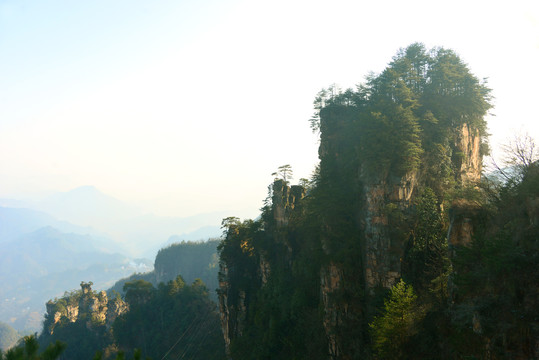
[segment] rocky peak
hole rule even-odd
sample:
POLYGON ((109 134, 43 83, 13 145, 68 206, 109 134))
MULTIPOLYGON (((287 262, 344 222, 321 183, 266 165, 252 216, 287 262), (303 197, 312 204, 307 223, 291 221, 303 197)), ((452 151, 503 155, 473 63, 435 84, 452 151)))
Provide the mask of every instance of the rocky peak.
POLYGON ((110 328, 115 318, 129 309, 127 305, 120 297, 109 300, 105 291, 97 293, 91 289, 92 283, 81 282, 81 290, 64 296, 63 298, 48 301, 46 305, 45 328, 51 335, 54 331, 54 328, 64 322, 75 322, 85 318, 87 327, 90 328, 96 325, 106 325, 110 328))

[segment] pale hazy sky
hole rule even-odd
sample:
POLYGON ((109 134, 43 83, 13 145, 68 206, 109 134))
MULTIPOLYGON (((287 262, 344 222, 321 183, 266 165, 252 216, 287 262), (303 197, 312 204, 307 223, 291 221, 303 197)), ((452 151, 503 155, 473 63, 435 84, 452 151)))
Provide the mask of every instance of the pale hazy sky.
POLYGON ((282 164, 292 164, 296 178, 309 177, 317 161, 317 136, 311 133, 308 120, 313 112, 312 101, 319 90, 335 82, 345 88, 361 82, 370 71, 380 72, 400 48, 419 41, 428 47, 441 46, 455 50, 479 78, 488 77, 495 99, 495 116, 489 119, 492 147, 522 127, 539 140, 538 90, 539 76, 539 5, 537 1, 364 1, 222 0, 164 1, 108 0, 77 1, 59 0, 0 0, 0 198, 33 197, 56 191, 66 191, 82 185, 92 185, 117 198, 147 207, 158 214, 185 216, 198 213, 227 210, 233 215, 256 217, 273 172, 282 164))

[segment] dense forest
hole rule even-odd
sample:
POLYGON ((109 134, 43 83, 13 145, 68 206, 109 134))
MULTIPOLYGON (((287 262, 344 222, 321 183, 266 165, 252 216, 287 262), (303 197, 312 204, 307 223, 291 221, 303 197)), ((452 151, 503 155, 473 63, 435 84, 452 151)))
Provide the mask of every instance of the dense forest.
POLYGON ((492 107, 491 91, 484 80, 477 79, 454 51, 415 43, 399 51, 381 73, 369 75, 364 83, 344 91, 333 85, 317 94, 311 128, 320 135, 319 164, 312 177, 293 185, 293 170, 288 164, 277 168, 259 217, 253 220, 230 217, 223 220, 223 238, 217 242, 177 244, 158 252, 154 273, 136 274, 119 282, 109 293, 92 291, 90 283, 81 282, 81 288, 49 302, 41 336, 27 338, 4 356, 9 359, 25 359, 44 347, 43 359, 122 359, 128 357, 215 359, 535 359, 539 357, 539 158, 532 138, 518 138, 506 148, 506 160, 485 176, 482 158, 489 153, 486 116, 492 107), (211 290, 217 287, 218 306, 212 301, 211 290))
POLYGON ((126 282, 137 280, 144 280, 151 283, 155 286, 162 282, 165 283, 174 279, 180 274, 186 283, 191 283, 197 279, 201 279, 206 285, 209 290, 211 300, 217 301, 216 291, 218 287, 217 279, 219 262, 217 249, 220 239, 210 239, 206 241, 183 241, 171 244, 166 247, 159 250, 154 261, 154 270, 146 273, 136 273, 127 278, 122 279, 116 282, 107 292, 110 296, 114 290, 123 295, 124 293, 123 288, 126 282))

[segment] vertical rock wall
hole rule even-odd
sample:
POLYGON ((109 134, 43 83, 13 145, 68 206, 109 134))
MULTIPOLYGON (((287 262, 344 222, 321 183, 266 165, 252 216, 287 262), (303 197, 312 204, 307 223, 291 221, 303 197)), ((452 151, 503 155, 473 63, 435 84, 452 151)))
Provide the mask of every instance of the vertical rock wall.
MULTIPOLYGON (((355 144, 347 137, 351 132, 347 125, 350 120, 342 110, 333 109, 321 115, 321 126, 322 130, 319 154, 322 166, 328 163, 336 168, 331 170, 334 178, 338 178, 339 172, 346 173, 351 168, 357 168, 358 175, 350 177, 357 183, 349 185, 351 193, 356 185, 360 190, 353 211, 357 216, 357 237, 360 242, 361 253, 358 258, 358 266, 362 266, 363 276, 363 288, 368 296, 372 296, 377 288, 390 289, 401 276, 401 263, 404 256, 404 243, 406 239, 400 234, 392 217, 392 212, 407 213, 411 206, 418 187, 422 186, 421 174, 418 169, 398 177, 391 173, 373 174, 360 163, 358 155, 355 164, 344 160, 342 143, 355 144)), ((351 314, 349 309, 352 304, 340 303, 334 300, 337 294, 346 292, 351 282, 338 263, 331 263, 321 270, 321 294, 324 311, 324 325, 328 342, 329 359, 345 359, 350 350, 343 348, 345 338, 340 338, 341 328, 348 318, 362 316, 361 314, 351 314)), ((480 151, 481 139, 479 131, 470 129, 469 125, 465 124, 454 131, 452 164, 456 182, 462 184, 472 184, 480 179, 482 159, 480 151)), ((452 224, 453 231, 449 234, 449 242, 469 242, 473 233, 473 225, 471 219, 474 210, 456 209, 452 224)), ((356 141, 356 154, 360 152, 360 144, 356 141)), ((362 307, 368 307, 368 300, 362 307)))
MULTIPOLYGON (((365 326, 369 303, 377 289, 390 289, 401 276, 401 263, 403 258, 406 232, 402 230, 394 214, 406 215, 412 208, 413 200, 424 181, 420 170, 414 170, 399 176, 390 173, 374 174, 366 169, 359 159, 361 144, 353 137, 354 113, 348 108, 330 108, 321 119, 322 132, 319 151, 321 175, 334 181, 326 185, 325 194, 328 198, 328 214, 329 222, 319 224, 323 230, 320 241, 328 260, 320 270, 320 300, 323 308, 322 319, 328 346, 328 358, 333 359, 348 359, 361 353, 361 349, 348 349, 347 328, 365 326), (357 253, 348 254, 347 262, 352 259, 356 268, 351 270, 333 257, 339 251, 340 237, 334 234, 342 224, 339 213, 330 213, 341 206, 345 209, 342 214, 347 217, 345 223, 347 235, 355 231, 355 235, 344 242, 356 241, 354 248, 357 253), (365 295, 361 300, 358 294, 358 287, 365 295)), ((263 228, 276 244, 283 247, 278 266, 291 266, 294 249, 288 238, 290 227, 298 205, 305 194, 301 187, 289 187, 284 180, 276 180, 272 186, 271 220, 263 228)), ((221 263, 219 301, 222 327, 228 354, 232 340, 241 336, 249 304, 249 294, 230 281, 234 271, 241 271, 221 263)), ((479 180, 481 175, 480 132, 472 130, 466 124, 453 131, 451 147, 447 160, 451 162, 456 183, 469 184, 479 180)), ((469 207, 461 208, 455 207, 448 239, 451 243, 466 243, 470 241, 473 229, 469 207)), ((261 249, 257 249, 256 281, 263 287, 271 276, 272 266, 271 257, 261 249)))
POLYGON ((360 221, 363 228, 358 230, 363 232, 365 267, 365 285, 371 292, 376 287, 391 288, 400 276, 401 270, 400 263, 403 253, 403 247, 390 236, 390 221, 388 212, 393 209, 404 211, 409 207, 417 182, 417 175, 414 171, 400 178, 387 178, 374 182, 363 181, 363 208, 360 221))
POLYGON ((232 339, 239 337, 242 335, 244 323, 247 313, 246 301, 246 295, 245 291, 236 289, 234 285, 230 283, 228 267, 222 264, 221 265, 219 284, 219 305, 221 326, 225 342, 225 351, 227 355, 230 355, 230 346, 232 339))
MULTIPOLYGON (((236 275, 235 271, 245 271, 221 262, 219 276, 219 304, 221 325, 225 341, 226 353, 230 356, 230 347, 232 340, 242 335, 248 308, 248 301, 249 295, 247 289, 243 289, 231 280, 236 275)), ((275 244, 283 245, 286 251, 280 258, 282 265, 286 266, 290 264, 293 249, 287 239, 287 230, 291 219, 298 208, 298 204, 305 195, 305 189, 300 186, 289 186, 282 178, 274 181, 272 188, 271 220, 264 226, 265 230, 272 234, 272 238, 275 244)), ((268 254, 262 249, 257 249, 257 274, 252 274, 257 280, 261 287, 265 285, 271 275, 271 265, 268 254)))
POLYGON ((472 183, 480 180, 482 168, 482 156, 480 152, 481 142, 481 138, 479 130, 470 128, 467 124, 463 124, 456 133, 455 145, 456 151, 456 156, 454 156, 454 160, 457 170, 457 180, 462 183, 472 183))

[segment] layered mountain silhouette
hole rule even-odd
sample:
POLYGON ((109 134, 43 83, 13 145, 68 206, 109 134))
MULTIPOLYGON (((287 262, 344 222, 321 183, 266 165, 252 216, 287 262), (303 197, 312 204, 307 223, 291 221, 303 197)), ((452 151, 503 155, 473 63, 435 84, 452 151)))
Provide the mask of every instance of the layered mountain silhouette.
POLYGON ((220 222, 226 213, 202 214, 186 218, 162 217, 145 213, 141 210, 103 193, 93 186, 84 186, 67 192, 54 194, 42 201, 33 203, 7 199, 0 199, 0 205, 10 205, 14 207, 0 207, 0 280, 2 284, 0 291, 0 320, 19 330, 39 331, 43 316, 45 303, 50 299, 62 295, 65 290, 78 289, 81 281, 93 281, 95 289, 105 289, 113 285, 115 281, 135 273, 153 270, 153 260, 159 249, 166 244, 171 236, 178 240, 203 240, 221 235, 220 222))

